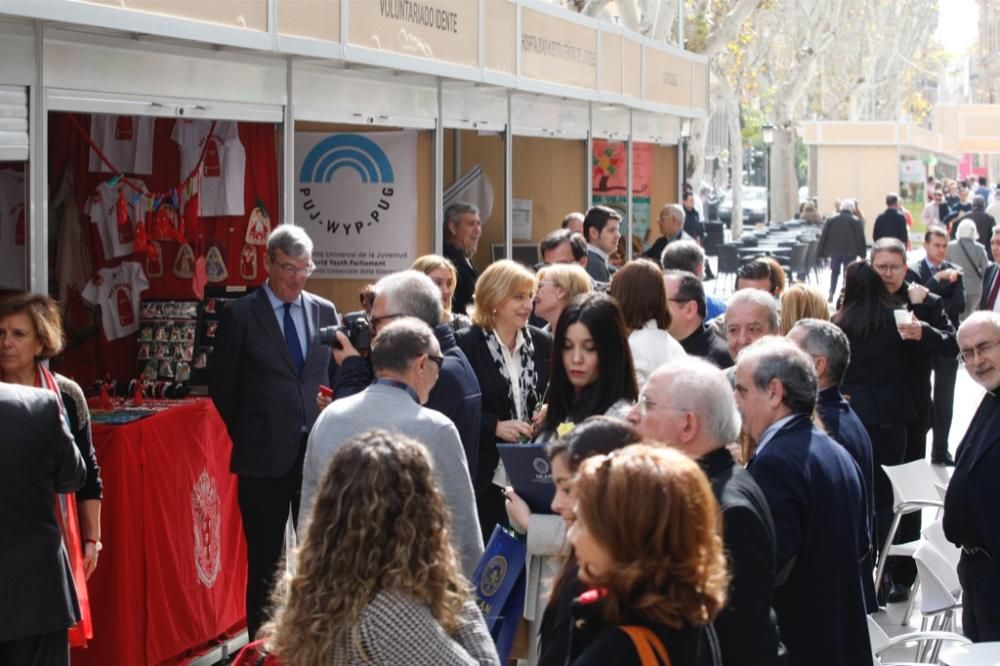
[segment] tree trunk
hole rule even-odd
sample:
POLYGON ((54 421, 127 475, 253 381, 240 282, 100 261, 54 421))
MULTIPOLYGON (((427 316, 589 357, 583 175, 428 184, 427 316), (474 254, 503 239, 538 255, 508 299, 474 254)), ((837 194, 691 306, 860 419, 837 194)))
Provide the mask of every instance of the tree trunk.
POLYGON ((795 151, 796 135, 793 128, 777 127, 774 132, 774 142, 772 146, 769 168, 770 188, 770 207, 771 221, 782 222, 792 219, 798 207, 798 185, 795 164, 795 151))
POLYGON ((738 240, 742 235, 742 176, 744 168, 744 157, 740 125, 739 102, 736 96, 730 91, 727 101, 729 108, 728 116, 731 156, 731 169, 733 175, 731 185, 732 190, 731 234, 733 240, 738 240))

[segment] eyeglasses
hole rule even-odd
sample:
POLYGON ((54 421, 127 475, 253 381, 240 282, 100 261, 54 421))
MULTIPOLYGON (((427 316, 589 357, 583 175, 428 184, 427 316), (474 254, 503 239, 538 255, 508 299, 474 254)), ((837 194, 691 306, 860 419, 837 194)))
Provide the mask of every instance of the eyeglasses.
POLYGON ((871 265, 877 272, 882 273, 896 273, 904 271, 907 267, 904 265, 898 265, 876 264, 871 265))
POLYGON ((374 317, 370 319, 370 323, 373 328, 378 328, 380 324, 386 321, 394 319, 403 315, 399 314, 388 314, 378 317, 374 317))
POLYGON ((437 365, 439 372, 443 364, 444 358, 445 357, 441 356, 432 355, 428 353, 428 359, 433 362, 437 365))
POLYGON ((646 417, 650 409, 664 409, 674 411, 685 412, 690 410, 663 404, 650 400, 646 394, 640 394, 637 402, 639 407, 640 415, 644 418, 646 417))
POLYGON ((311 261, 306 267, 299 268, 289 263, 278 263, 271 259, 272 262, 279 267, 284 275, 290 277, 297 276, 308 277, 315 271, 316 267, 311 261))
POLYGON ((974 361, 977 355, 983 356, 989 351, 1000 345, 1000 339, 989 342, 984 342, 971 349, 962 350, 958 356, 959 360, 964 364, 968 364, 974 361))

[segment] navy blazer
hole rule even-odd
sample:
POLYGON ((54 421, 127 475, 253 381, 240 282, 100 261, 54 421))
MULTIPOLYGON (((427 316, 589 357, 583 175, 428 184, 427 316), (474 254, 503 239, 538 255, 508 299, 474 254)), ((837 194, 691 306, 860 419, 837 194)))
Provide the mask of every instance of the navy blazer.
POLYGON ((51 391, 0 382, 0 420, 3 430, 0 447, 0 642, 64 630, 79 620, 80 612, 69 564, 55 513, 55 494, 78 491, 86 479, 86 467, 60 410, 56 394, 51 391))
POLYGON ((209 376, 210 395, 225 423, 233 443, 230 471, 239 475, 268 478, 281 477, 291 469, 299 453, 303 426, 310 429, 318 414, 316 399, 319 385, 327 383, 332 362, 330 348, 319 343, 317 329, 338 324, 335 306, 329 301, 306 292, 302 292, 308 340, 305 351, 305 364, 301 375, 296 371, 276 316, 264 288, 231 302, 221 313, 209 376))
MULTIPOLYGON (((873 462, 872 444, 867 431, 854 411, 835 385, 819 391, 816 408, 827 434, 846 449, 860 469, 862 475, 867 526, 864 536, 868 545, 862 563, 862 573, 874 571, 873 554, 875 522, 873 462)), ((862 576, 867 611, 870 613, 878 610, 874 580, 870 574, 862 576)))
POLYGON ((990 309, 988 306, 988 300, 996 279, 1000 279, 1000 264, 992 262, 984 269, 982 290, 980 300, 977 309, 982 310, 990 309))
POLYGON ((860 470, 845 449, 815 427, 807 416, 800 415, 787 423, 751 459, 747 468, 767 498, 776 530, 778 584, 774 599, 782 639, 789 651, 789 666, 856 666, 872 661, 859 562, 865 551, 863 543, 865 503, 860 470))
MULTIPOLYGON (((942 299, 944 310, 953 326, 957 329, 960 317, 964 311, 966 300, 966 295, 963 276, 954 282, 937 280, 931 272, 926 261, 922 259, 911 264, 909 270, 918 276, 920 284, 928 288, 932 294, 938 295, 942 299)), ((961 273, 962 269, 950 261, 942 261, 940 270, 954 269, 961 273)))
POLYGON ((904 214, 897 209, 893 208, 887 208, 884 212, 877 217, 873 229, 873 241, 877 241, 882 238, 887 237, 896 238, 900 240, 904 245, 908 245, 908 228, 904 214))

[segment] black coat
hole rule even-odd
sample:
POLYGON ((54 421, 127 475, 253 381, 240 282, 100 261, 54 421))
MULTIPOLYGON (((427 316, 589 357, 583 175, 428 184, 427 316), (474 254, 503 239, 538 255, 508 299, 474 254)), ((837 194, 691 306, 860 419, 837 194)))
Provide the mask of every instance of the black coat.
POLYGON ((457 278, 452 300, 452 311, 461 314, 466 314, 467 308, 473 301, 475 286, 478 276, 477 271, 463 251, 450 243, 444 242, 443 254, 455 266, 457 278))
POLYGON ((701 327, 679 343, 687 354, 703 358, 721 369, 730 368, 734 363, 729 353, 728 346, 714 331, 711 326, 703 322, 701 327))
MULTIPOLYGON (((927 262, 922 259, 910 264, 909 269, 921 284, 929 289, 931 293, 939 296, 942 300, 945 312, 954 328, 958 328, 960 316, 964 313, 966 301, 966 295, 963 276, 954 282, 938 280, 931 272, 927 262)), ((954 269, 961 273, 962 269, 950 261, 943 261, 940 266, 940 270, 954 269)))
POLYGON ((776 616, 771 606, 775 582, 775 531, 767 501, 758 485, 747 471, 736 465, 728 449, 720 448, 700 458, 697 462, 708 477, 722 512, 724 544, 731 576, 727 603, 714 622, 724 663, 728 666, 771 666, 784 663, 784 649, 780 642, 776 616))
POLYGON ((828 436, 814 427, 808 416, 800 415, 787 423, 759 449, 746 467, 768 500, 776 531, 778 583, 774 598, 782 640, 788 649, 790 666, 856 666, 872 661, 861 578, 860 559, 865 551, 862 536, 865 532, 864 500, 860 470, 848 453, 828 436))
POLYGON ((996 280, 1000 277, 1000 264, 996 263, 990 263, 984 271, 983 278, 982 292, 977 310, 990 310, 988 301, 996 280))
POLYGON ((67 629, 79 619, 80 613, 69 564, 55 514, 55 493, 72 493, 83 486, 87 468, 61 415, 57 396, 52 391, 0 383, 0 421, 3 431, 0 453, 0 643, 67 629))
MULTIPOLYGON (((496 523, 507 524, 504 499, 499 488, 491 482, 499 460, 496 431, 498 422, 516 418, 516 409, 509 398, 509 385, 495 365, 486 342, 483 329, 475 325, 455 333, 455 338, 459 348, 464 352, 479 381, 482 407, 478 443, 478 460, 473 475, 473 484, 476 494, 481 526, 487 538, 496 523)), ((539 329, 527 326, 534 348, 534 362, 537 381, 534 391, 527 399, 529 413, 525 419, 530 421, 531 413, 540 406, 548 384, 551 344, 551 336, 539 329)))
MULTIPOLYGON (((875 532, 874 475, 872 442, 861 421, 835 385, 819 391, 816 408, 827 434, 846 449, 860 469, 862 475, 868 525, 866 533, 868 549, 862 561, 862 572, 872 571, 876 567, 873 561, 875 532)), ((875 612, 878 608, 873 577, 867 574, 862 579, 867 612, 875 612)))
POLYGON ((899 239, 905 246, 908 242, 908 227, 906 223, 906 219, 902 212, 894 208, 887 208, 884 212, 877 217, 873 229, 873 240, 877 241, 882 238, 887 237, 891 237, 899 239))
POLYGON ((817 248, 819 257, 845 256, 854 257, 863 257, 866 253, 866 247, 863 223, 856 217, 848 213, 841 213, 827 219, 823 227, 817 248))

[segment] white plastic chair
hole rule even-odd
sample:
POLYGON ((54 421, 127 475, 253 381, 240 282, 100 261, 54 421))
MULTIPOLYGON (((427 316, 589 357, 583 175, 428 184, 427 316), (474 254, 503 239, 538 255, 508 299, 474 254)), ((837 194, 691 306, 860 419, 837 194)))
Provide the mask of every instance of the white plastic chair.
MULTIPOLYGON (((961 549, 948 541, 944 534, 942 517, 921 528, 921 532, 923 541, 932 545, 955 571, 957 568, 961 553, 961 549)), ((901 626, 907 626, 920 584, 919 575, 915 581, 905 612, 902 617, 901 626)))
MULTIPOLYGON (((954 612, 961 607, 961 585, 955 567, 929 543, 924 543, 913 555, 921 585, 921 598, 920 609, 923 616, 921 630, 948 631, 954 627, 954 612)), ((940 647, 939 645, 928 646, 931 658, 936 661, 940 647)))
POLYGON ((876 571, 875 584, 876 591, 881 584, 887 557, 892 556, 912 556, 923 542, 919 540, 898 544, 892 544, 902 517, 927 507, 937 508, 939 512, 943 509, 943 501, 936 486, 940 481, 926 460, 918 460, 895 466, 882 466, 892 485, 894 500, 893 508, 894 516, 884 544, 880 550, 876 571))
MULTIPOLYGON (((890 638, 872 616, 868 614, 867 619, 874 666, 901 666, 915 662, 889 662, 882 659, 883 654, 890 649, 915 643, 917 654, 926 644, 939 645, 943 642, 955 643, 963 645, 971 644, 971 640, 959 634, 950 632, 928 631, 914 632, 890 638)), ((913 658, 919 658, 916 653, 913 658)))

